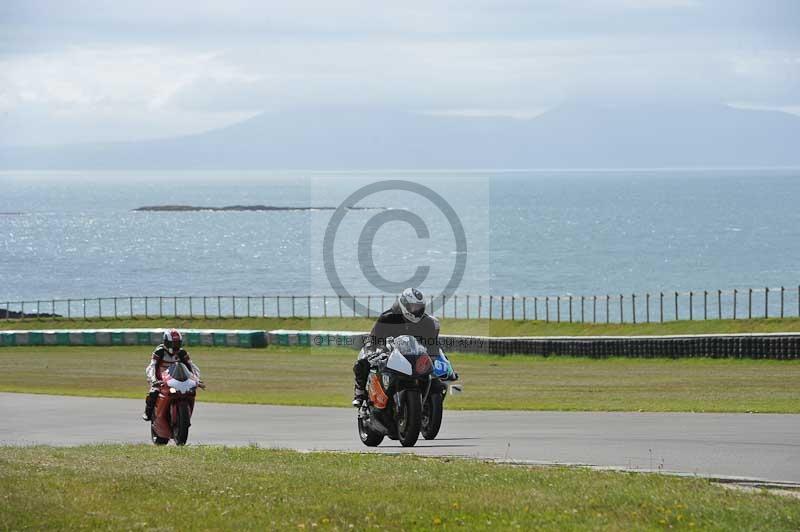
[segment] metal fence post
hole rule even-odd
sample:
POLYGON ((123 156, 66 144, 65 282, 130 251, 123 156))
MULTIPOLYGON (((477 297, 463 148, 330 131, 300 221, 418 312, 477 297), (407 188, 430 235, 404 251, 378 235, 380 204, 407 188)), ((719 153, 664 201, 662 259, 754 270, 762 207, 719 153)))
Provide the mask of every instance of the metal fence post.
POLYGON ((295 306, 295 297, 293 294, 291 297, 291 317, 294 318, 296 317, 295 306))
POLYGON ((458 317, 457 311, 458 309, 458 303, 457 305, 458 300, 458 296, 457 295, 453 295, 453 299, 454 305, 453 303, 454 311, 454 316, 453 314, 454 319, 457 319, 458 317))
POLYGON ((572 302, 573 298, 572 295, 569 295, 569 321, 571 324, 573 320, 572 311, 572 302))
POLYGON ((470 318, 470 296, 468 293, 466 296, 466 316, 469 321, 470 318))
POLYGON ((548 324, 550 320, 549 317, 550 313, 549 302, 549 296, 545 296, 545 320, 548 324))
POLYGON ((722 319, 721 304, 721 291, 719 288, 717 291, 718 315, 718 319, 722 319))
POLYGON ((765 298, 764 317, 768 319, 768 311, 769 291, 769 287, 765 287, 765 298))
POLYGON ((635 302, 636 300, 636 296, 634 292, 631 299, 632 303, 632 320, 633 324, 636 324, 636 306, 635 302))
POLYGON ((581 298, 581 323, 585 323, 584 304, 585 296, 582 295, 581 298))
POLYGON ((338 295, 338 304, 339 316, 341 319, 342 315, 342 296, 340 295, 338 295))
POLYGON ((664 304, 663 306, 664 300, 664 293, 660 291, 660 300, 659 304, 660 312, 660 323, 664 323, 664 304))
POLYGON ((511 298, 511 317, 512 321, 515 321, 515 296, 512 295, 511 298))
POLYGON ((159 296, 159 318, 163 318, 163 296, 159 296))
POLYGON ((534 320, 537 321, 538 321, 538 296, 534 296, 534 320))
POLYGON ((326 318, 327 318, 327 296, 325 295, 323 295, 323 317, 326 318))
POLYGON ((596 318, 596 309, 597 297, 595 294, 593 297, 593 304, 592 321, 593 323, 597 323, 596 318))
POLYGON ((679 314, 678 299, 679 295, 677 291, 675 291, 674 294, 674 298, 675 316, 675 320, 678 321, 679 319, 679 314))
POLYGON ((380 312, 382 313, 385 309, 385 295, 381 295, 381 303, 380 312))
POLYGON ((707 290, 704 290, 704 315, 703 319, 706 320, 707 320, 707 298, 708 294, 707 290))
POLYGON ((493 297, 490 293, 489 298, 489 319, 491 322, 493 315, 493 297))
POLYGON ((753 291, 751 287, 749 290, 748 288, 748 319, 752 319, 752 293, 753 291))
POLYGON ((610 296, 608 293, 606 296, 606 324, 610 323, 610 296))
POLYGON ((693 319, 693 291, 689 291, 689 304, 690 302, 689 309, 689 318, 691 322, 693 319))
POLYGON ((620 320, 620 324, 624 323, 623 299, 623 295, 621 294, 620 293, 619 300, 620 320))
POLYGON ((173 297, 173 313, 175 318, 179 317, 178 316, 177 303, 177 296, 173 297))
POLYGON ((263 294, 261 297, 261 302, 262 318, 265 318, 266 316, 266 298, 263 294))
POLYGON ((446 317, 445 295, 443 293, 441 296, 441 301, 442 305, 441 310, 441 314, 443 318, 446 317))
POLYGON ((784 317, 784 296, 785 288, 781 285, 780 292, 780 318, 783 319, 784 317))
POLYGON ((505 307, 504 300, 504 296, 501 296, 501 320, 503 320, 505 319, 504 314, 505 307))
MULTIPOLYGON (((85 321, 86 317, 86 300, 84 297, 83 302, 83 318, 85 321)), ((23 318, 24 316, 24 302, 23 304, 23 318)))
POLYGON ((650 324, 650 294, 646 292, 646 322, 650 324))
POLYGON ((523 309, 523 321, 527 321, 527 313, 526 309, 527 305, 527 297, 525 296, 524 295, 522 299, 523 309))
POLYGON ((190 319, 193 319, 193 300, 192 296, 189 296, 189 315, 190 319))
POLYGON ((733 320, 737 320, 737 296, 738 292, 736 288, 733 291, 733 320))
POLYGON ((353 306, 353 317, 356 317, 357 314, 356 309, 356 296, 353 296, 352 300, 353 306))
POLYGON ((41 315, 40 317, 41 311, 41 303, 38 299, 37 302, 37 309, 36 313, 37 315, 37 319, 41 319, 41 315))
POLYGON ((207 319, 207 296, 203 296, 203 315, 204 319, 207 319))
POLYGON ((232 306, 232 317, 235 319, 237 317, 236 310, 236 296, 231 296, 232 306))
MULTIPOLYGON (((479 321, 481 319, 482 305, 482 295, 478 295, 478 317, 479 321)), ((799 308, 800 310, 800 305, 799 308)))
POLYGON ((561 296, 556 296, 557 312, 557 322, 560 323, 561 311, 560 302, 561 296))
MULTIPOLYGON (((101 318, 102 318, 102 309, 101 298, 99 298, 97 299, 98 305, 98 317, 101 318)), ((37 314, 38 312, 38 301, 37 303, 37 314)))
POLYGON ((371 299, 371 297, 369 294, 367 297, 367 316, 369 319, 370 315, 371 299))
POLYGON ((281 317, 280 310, 280 295, 276 296, 276 304, 277 318, 279 318, 281 317))
POLYGON ((247 297, 246 306, 246 310, 247 316, 249 319, 251 308, 250 309, 251 304, 251 296, 248 295, 247 297))
MULTIPOLYGON (((118 318, 117 305, 117 297, 114 297, 114 318, 116 319, 118 318)), ((52 313, 55 314, 55 312, 52 313)))
POLYGON ((309 294, 307 297, 307 316, 310 320, 311 316, 311 297, 309 294))

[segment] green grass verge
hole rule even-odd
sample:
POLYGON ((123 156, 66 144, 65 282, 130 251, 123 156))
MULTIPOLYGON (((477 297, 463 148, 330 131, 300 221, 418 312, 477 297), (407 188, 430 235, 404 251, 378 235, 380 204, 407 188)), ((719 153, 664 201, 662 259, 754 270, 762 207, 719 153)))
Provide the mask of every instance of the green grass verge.
MULTIPOLYGON (((800 360, 785 361, 729 359, 589 359, 585 358, 451 354, 451 359, 462 377, 465 393, 447 399, 445 407, 455 409, 509 409, 532 410, 749 412, 800 413, 800 360)), ((265 349, 199 348, 191 352, 201 369, 209 390, 200 393, 200 401, 319 406, 347 406, 352 394, 352 366, 356 351, 344 348, 309 348, 271 346, 265 349)), ((92 396, 142 398, 146 392, 144 369, 149 360, 149 350, 139 347, 12 347, 0 349, 0 391, 92 396)))
POLYGON ((226 529, 269 530, 343 530, 388 529, 423 530, 447 528, 470 530, 536 529, 541 530, 662 530, 667 528, 717 530, 797 530, 800 525, 800 500, 763 492, 745 493, 729 490, 702 479, 676 478, 662 475, 594 471, 578 468, 525 468, 463 460, 432 459, 409 455, 302 453, 254 448, 190 447, 185 448, 137 446, 37 447, 0 447, 0 528, 10 530, 35 529, 116 529, 201 530, 226 529))
MULTIPOLYGON (((647 335, 782 332, 800 332, 800 318, 736 320, 681 321, 661 323, 634 324, 547 323, 542 321, 453 319, 441 319, 443 334, 456 334, 496 336, 597 335, 647 335)), ((0 329, 8 330, 13 329, 116 328, 165 328, 169 327, 190 328, 270 330, 278 329, 370 331, 375 319, 357 318, 255 318, 201 319, 177 318, 137 318, 133 319, 92 319, 82 320, 48 319, 0 320, 0 329)))

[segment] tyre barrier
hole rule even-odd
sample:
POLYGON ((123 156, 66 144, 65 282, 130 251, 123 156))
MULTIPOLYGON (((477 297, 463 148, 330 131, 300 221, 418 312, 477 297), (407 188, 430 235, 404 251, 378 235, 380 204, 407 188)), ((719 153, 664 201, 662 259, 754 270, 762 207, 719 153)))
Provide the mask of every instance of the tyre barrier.
MULTIPOLYGON (((161 343, 164 329, 99 329, 95 330, 48 330, 0 331, 0 346, 29 346, 44 345, 67 346, 110 346, 123 345, 136 346, 143 345, 154 346, 161 343)), ((250 330, 209 330, 183 329, 184 339, 187 346, 221 346, 251 348, 265 347, 267 343, 266 331, 250 330)))
POLYGON ((781 360, 800 359, 800 333, 772 333, 768 334, 695 335, 604 337, 492 337, 440 336, 445 350, 501 355, 575 356, 593 358, 622 357, 635 358, 687 358, 694 357, 725 358, 776 359, 781 360))

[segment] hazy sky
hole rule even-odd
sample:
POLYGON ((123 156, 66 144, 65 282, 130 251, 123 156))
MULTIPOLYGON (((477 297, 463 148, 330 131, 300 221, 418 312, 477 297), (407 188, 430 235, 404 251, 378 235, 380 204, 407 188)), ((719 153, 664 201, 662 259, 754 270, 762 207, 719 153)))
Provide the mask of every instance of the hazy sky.
POLYGON ((385 106, 419 112, 531 116, 567 100, 587 99, 610 101, 681 99, 720 102, 760 108, 777 108, 800 114, 800 1, 671 0, 503 1, 481 0, 380 2, 304 0, 258 4, 234 0, 215 2, 6 0, 0 4, 0 144, 43 144, 81 141, 153 138, 211 129, 269 110, 314 106, 385 106))

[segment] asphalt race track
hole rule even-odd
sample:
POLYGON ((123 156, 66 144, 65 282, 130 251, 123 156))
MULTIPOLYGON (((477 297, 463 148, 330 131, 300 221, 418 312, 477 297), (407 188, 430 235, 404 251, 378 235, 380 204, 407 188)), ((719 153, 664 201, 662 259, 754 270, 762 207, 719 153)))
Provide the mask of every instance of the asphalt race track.
MULTIPOLYGON (((414 449, 403 449, 397 442, 386 439, 377 451, 410 452, 426 455, 453 455, 539 463, 567 463, 636 470, 658 470, 717 477, 748 478, 800 484, 800 415, 765 414, 611 413, 490 411, 446 411, 441 434, 432 443, 421 438, 414 449)), ((357 436, 354 409, 198 403, 189 436, 190 444, 258 445, 303 450, 329 450, 366 451, 357 436)), ((32 444, 73 445, 107 442, 149 443, 149 425, 140 420, 144 400, 90 398, 0 393, 0 444, 32 444)))

